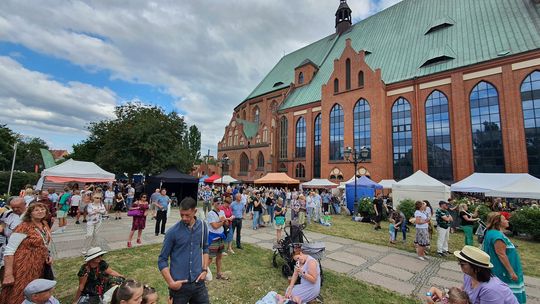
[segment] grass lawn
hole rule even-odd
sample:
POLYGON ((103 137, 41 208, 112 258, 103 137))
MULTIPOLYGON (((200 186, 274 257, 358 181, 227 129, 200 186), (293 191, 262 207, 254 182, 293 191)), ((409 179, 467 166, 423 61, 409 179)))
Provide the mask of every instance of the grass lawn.
MULTIPOLYGON (((211 303, 254 303, 269 291, 274 290, 282 293, 287 285, 287 280, 281 276, 280 270, 272 267, 271 259, 272 252, 255 246, 245 245, 245 250, 238 250, 237 254, 224 257, 223 266, 231 280, 227 281, 214 280, 208 283, 209 294, 211 303)), ((156 288, 161 296, 160 303, 166 303, 167 288, 157 268, 157 258, 162 245, 149 245, 134 248, 113 251, 105 255, 105 259, 113 268, 126 276, 148 284, 156 288)), ((324 272, 325 279, 322 291, 324 303, 418 303, 414 300, 378 287, 371 286, 340 274, 329 271, 324 272)), ((72 303, 75 292, 78 284, 77 273, 82 263, 82 258, 59 259, 55 264, 58 283, 55 294, 61 303, 72 303)), ((215 269, 213 264, 212 269, 215 276, 215 269)))
MULTIPOLYGON (((320 225, 312 225, 308 226, 307 230, 320 233, 342 237, 368 243, 387 246, 389 245, 388 222, 381 222, 382 229, 378 231, 373 230, 373 225, 366 223, 353 222, 349 216, 332 215, 332 226, 328 227, 320 225)), ((511 239, 517 247, 521 258, 523 269, 526 275, 540 277, 540 247, 540 243, 513 238, 511 239)), ((415 252, 414 245, 415 230, 414 226, 409 226, 410 230, 407 234, 407 243, 403 245, 400 241, 402 237, 400 232, 398 235, 398 242, 391 246, 411 252, 415 252)), ((449 246, 449 251, 460 250, 464 245, 464 235, 461 231, 450 235, 449 246)), ((433 237, 431 248, 432 255, 436 253, 436 244, 437 234, 435 230, 433 237)), ((451 255, 446 259, 456 260, 455 256, 451 255)))

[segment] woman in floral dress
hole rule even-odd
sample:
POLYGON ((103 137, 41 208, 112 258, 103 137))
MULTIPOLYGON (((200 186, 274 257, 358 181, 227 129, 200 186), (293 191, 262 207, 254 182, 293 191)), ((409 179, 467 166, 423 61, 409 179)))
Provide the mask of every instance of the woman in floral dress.
POLYGON ((138 230, 137 239, 137 245, 142 243, 141 239, 142 231, 145 227, 146 223, 146 213, 149 207, 149 205, 146 194, 142 194, 139 200, 134 203, 130 209, 131 210, 139 210, 140 214, 133 216, 133 220, 131 229, 128 240, 127 247, 129 248, 133 246, 131 242, 135 231, 138 230))

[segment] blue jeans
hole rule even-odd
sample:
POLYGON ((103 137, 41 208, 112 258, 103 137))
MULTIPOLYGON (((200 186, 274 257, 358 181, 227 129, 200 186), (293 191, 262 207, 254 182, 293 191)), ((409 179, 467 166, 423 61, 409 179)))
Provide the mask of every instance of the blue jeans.
POLYGON ((311 207, 307 207, 307 222, 310 223, 311 223, 314 215, 314 212, 315 208, 311 207))
POLYGON ((126 200, 127 209, 129 210, 131 208, 133 201, 133 197, 127 197, 126 200))
POLYGON ((273 205, 271 206, 267 206, 267 211, 270 216, 270 223, 274 223, 274 207, 273 205))
POLYGON ((169 289, 169 294, 173 300, 173 304, 182 304, 186 303, 201 304, 205 304, 210 303, 206 286, 204 281, 195 283, 193 282, 184 283, 179 290, 173 290, 169 289))
POLYGON ((260 211, 253 211, 253 223, 252 228, 255 229, 258 227, 260 215, 260 211))
POLYGON ((333 207, 336 214, 341 214, 341 208, 339 204, 340 203, 333 203, 333 207))

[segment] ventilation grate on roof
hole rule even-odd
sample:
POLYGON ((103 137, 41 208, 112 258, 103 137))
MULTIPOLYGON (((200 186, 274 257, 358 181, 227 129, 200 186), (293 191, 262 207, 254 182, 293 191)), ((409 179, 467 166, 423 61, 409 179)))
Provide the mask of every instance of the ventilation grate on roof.
POLYGON ((432 58, 431 58, 425 61, 421 66, 421 67, 425 67, 431 65, 440 63, 454 59, 456 59, 455 58, 445 55, 444 55, 436 57, 432 58))
POLYGON ((453 26, 456 23, 452 19, 448 17, 444 17, 436 20, 428 26, 428 28, 424 34, 425 35, 453 26))
POLYGON ((280 81, 275 83, 274 83, 273 87, 277 87, 283 85, 284 83, 280 81))

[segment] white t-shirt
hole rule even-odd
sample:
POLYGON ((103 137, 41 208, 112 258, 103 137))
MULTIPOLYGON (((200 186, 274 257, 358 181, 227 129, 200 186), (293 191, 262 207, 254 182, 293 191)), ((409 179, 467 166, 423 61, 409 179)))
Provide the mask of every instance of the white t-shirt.
MULTIPOLYGON (((414 214, 415 218, 418 217, 419 217, 424 221, 425 221, 429 218, 428 217, 426 213, 419 210, 416 210, 414 214)), ((425 224, 416 224, 416 228, 428 228, 428 223, 423 223, 425 224)))
POLYGON ((127 197, 132 198, 134 197, 135 193, 135 189, 132 187, 130 187, 128 188, 127 197))
POLYGON ((218 215, 214 209, 207 213, 207 217, 208 227, 209 232, 211 232, 219 234, 224 233, 224 229, 223 226, 220 227, 216 229, 213 228, 211 224, 212 223, 220 222, 220 216, 225 216, 225 214, 223 210, 220 210, 219 212, 219 216, 218 215))
POLYGON ((80 195, 73 195, 71 198, 71 206, 79 206, 82 198, 80 195))
POLYGON ((112 202, 115 195, 114 191, 109 191, 108 189, 105 193, 105 200, 108 201, 112 202))
POLYGON ((309 208, 315 208, 315 202, 312 196, 307 196, 306 199, 306 207, 309 208))

